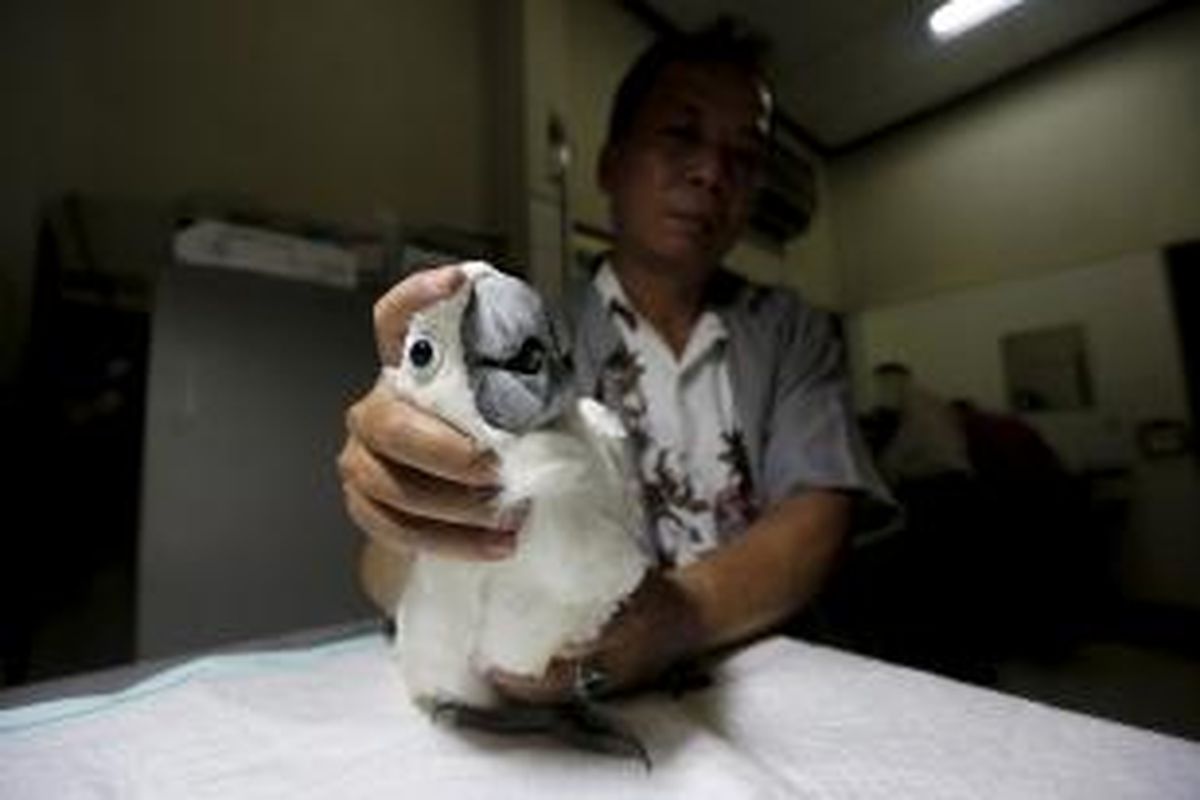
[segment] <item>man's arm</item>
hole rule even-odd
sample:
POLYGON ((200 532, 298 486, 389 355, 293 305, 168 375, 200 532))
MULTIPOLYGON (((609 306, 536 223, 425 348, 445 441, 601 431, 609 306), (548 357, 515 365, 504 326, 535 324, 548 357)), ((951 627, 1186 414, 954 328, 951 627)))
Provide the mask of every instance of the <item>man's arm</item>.
POLYGON ((817 591, 835 559, 848 530, 851 500, 845 493, 829 490, 814 490, 781 501, 759 518, 740 538, 699 561, 678 569, 651 574, 595 642, 564 652, 540 679, 496 673, 492 680, 508 695, 535 702, 552 702, 572 695, 579 660, 605 671, 610 689, 628 689, 653 681, 674 664, 762 634, 800 610, 817 591))
POLYGON ((779 502, 752 525, 743 536, 704 559, 674 571, 672 576, 690 602, 697 619, 699 640, 691 645, 696 652, 704 652, 755 636, 780 623, 799 611, 819 590, 840 549, 849 526, 851 500, 845 493, 815 489, 779 502))

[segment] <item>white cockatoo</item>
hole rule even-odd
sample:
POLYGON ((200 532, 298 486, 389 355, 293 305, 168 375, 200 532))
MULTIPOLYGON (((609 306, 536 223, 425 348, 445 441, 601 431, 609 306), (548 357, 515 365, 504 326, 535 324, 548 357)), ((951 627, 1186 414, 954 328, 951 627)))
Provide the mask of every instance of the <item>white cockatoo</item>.
MULTIPOLYGON (((568 347, 549 309, 532 287, 480 261, 462 266, 467 279, 454 295, 416 314, 410 322, 399 365, 384 368, 384 380, 402 398, 437 414, 495 452, 498 462, 501 507, 527 507, 512 556, 497 562, 463 560, 422 553, 416 557, 396 613, 396 648, 409 693, 417 704, 436 715, 495 729, 531 730, 535 709, 507 705, 484 677, 491 668, 526 676, 540 676, 563 647, 592 640, 642 579, 650 560, 636 537, 641 524, 640 502, 629 465, 623 426, 614 414, 594 400, 577 397, 568 347)), ((561 719, 542 727, 561 732, 561 719)))

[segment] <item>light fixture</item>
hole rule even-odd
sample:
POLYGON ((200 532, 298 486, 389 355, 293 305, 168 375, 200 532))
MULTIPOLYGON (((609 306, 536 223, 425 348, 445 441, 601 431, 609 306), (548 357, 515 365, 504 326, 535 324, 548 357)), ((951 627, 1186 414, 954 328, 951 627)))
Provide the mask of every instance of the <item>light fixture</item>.
POLYGON ((929 29, 940 40, 947 40, 957 36, 1019 5, 1024 0, 948 0, 933 11, 928 20, 929 29))

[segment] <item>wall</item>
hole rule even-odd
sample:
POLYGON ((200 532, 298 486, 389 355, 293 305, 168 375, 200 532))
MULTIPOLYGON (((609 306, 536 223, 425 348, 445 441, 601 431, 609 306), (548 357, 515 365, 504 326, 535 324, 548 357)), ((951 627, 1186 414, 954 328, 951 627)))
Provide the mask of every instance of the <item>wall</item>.
POLYGON ((147 397, 137 595, 137 657, 144 659, 204 650, 223 644, 369 617, 372 613, 357 586, 356 558, 362 539, 346 515, 334 461, 344 439, 344 409, 372 380, 377 370, 369 323, 373 295, 221 270, 174 265, 162 273, 154 312, 147 397))
POLYGON ((488 100, 491 74, 483 0, 368 0, 338 4, 274 0, 191 3, 132 0, 92 3, 63 0, 12 0, 0 10, 0 86, 4 90, 6 124, 0 128, 3 175, 0 194, 0 375, 9 375, 23 337, 27 309, 34 222, 39 203, 65 190, 170 198, 196 190, 248 196, 275 207, 367 222, 387 208, 403 223, 441 223, 473 228, 491 228, 497 215, 488 100))
POLYGON ((537 286, 551 298, 561 298, 566 269, 569 220, 563 208, 563 177, 558 155, 560 143, 550 141, 551 120, 563 123, 567 101, 565 21, 569 5, 561 0, 510 0, 507 4, 518 18, 520 79, 519 92, 521 108, 520 149, 521 173, 518 185, 521 191, 516 200, 525 211, 523 260, 526 273, 537 286))
MULTIPOLYGON (((0 4, 0 87, 6 106, 0 136, 0 391, 15 369, 27 326, 36 218, 43 203, 68 191, 83 192, 135 235, 92 242, 100 258, 135 251, 142 268, 161 267, 164 236, 148 241, 136 221, 158 219, 173 200, 192 193, 243 198, 265 207, 369 224, 384 211, 403 224, 438 224, 485 230, 496 226, 500 206, 494 65, 501 43, 493 41, 490 0, 358 0, 352 3, 214 0, 205 2, 14 0, 0 4)), ((139 595, 139 653, 153 655, 368 614, 356 584, 352 558, 360 540, 345 516, 332 462, 343 435, 343 408, 371 379, 370 298, 232 280, 218 292, 180 294, 164 284, 156 310, 150 388, 139 595)), ((114 264, 124 270, 133 259, 120 256, 114 264)))
POLYGON ((1078 468, 1126 465, 1133 459, 1134 428, 1139 421, 1160 417, 1186 420, 1188 409, 1180 351, 1161 258, 1153 251, 1028 279, 1008 281, 855 313, 847 321, 857 359, 853 366, 858 398, 871 403, 870 369, 885 361, 900 361, 912 367, 918 380, 945 396, 967 398, 987 408, 1008 409, 1000 340, 1006 334, 1069 324, 1084 326, 1096 406, 1085 411, 1034 414, 1028 417, 1046 433, 1071 466, 1078 468))
POLYGON ((1180 7, 974 99, 961 106, 835 160, 831 168, 837 253, 848 307, 865 308, 927 296, 945 290, 1073 267, 1200 236, 1200 46, 1200 6, 1180 3, 1180 7))
POLYGON ((946 398, 967 398, 988 409, 1008 409, 1000 341, 1008 333, 1069 324, 1083 325, 1095 401, 1093 409, 1025 414, 1073 470, 1119 469, 1127 473, 1126 491, 1131 503, 1129 524, 1117 545, 1117 579, 1125 597, 1200 608, 1200 473, 1193 458, 1147 459, 1136 448, 1137 424, 1150 419, 1188 420, 1189 413, 1178 337, 1161 255, 1149 251, 1033 278, 996 283, 851 314, 848 323, 858 398, 872 403, 870 369, 880 363, 897 360, 912 366, 917 380, 946 398))
MULTIPOLYGON (((570 182, 570 201, 575 219, 604 230, 609 228, 607 202, 595 182, 595 164, 603 142, 611 99, 625 70, 653 38, 647 26, 614 3, 607 0, 575 0, 567 6, 567 75, 569 88, 567 112, 574 153, 570 182)), ((794 286, 802 290, 810 300, 825 306, 841 307, 841 284, 834 260, 833 232, 823 163, 810 153, 818 171, 820 207, 809 230, 781 252, 746 239, 729 255, 729 263, 741 271, 763 281, 794 286)))
POLYGON ((881 360, 898 359, 914 364, 920 377, 947 395, 972 397, 986 406, 1004 408, 997 336, 1013 330, 1076 319, 1087 321, 1100 406, 1089 414, 1037 415, 1037 423, 1074 466, 1118 463, 1131 468, 1132 517, 1119 543, 1119 580, 1128 597, 1200 608, 1200 476, 1193 461, 1149 462, 1133 452, 1134 423, 1156 415, 1186 420, 1178 345, 1166 301, 1158 251, 1169 242, 1200 238, 1200 27, 1200 6, 1179 3, 1175 8, 842 157, 830 163, 836 254, 850 315, 851 354, 861 398, 867 396, 866 370, 881 360))

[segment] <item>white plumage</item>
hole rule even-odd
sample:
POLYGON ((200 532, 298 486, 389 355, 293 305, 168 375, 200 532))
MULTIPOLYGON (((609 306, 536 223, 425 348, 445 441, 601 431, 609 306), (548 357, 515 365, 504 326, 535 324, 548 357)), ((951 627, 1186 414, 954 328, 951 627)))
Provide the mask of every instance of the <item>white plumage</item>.
MULTIPOLYGON (((526 432, 505 431, 484 420, 478 375, 479 348, 512 353, 529 340, 531 325, 544 332, 553 326, 534 291, 479 261, 463 267, 468 280, 454 296, 422 312, 411 321, 401 365, 384 369, 384 378, 401 397, 433 411, 494 450, 498 458, 503 507, 530 502, 513 557, 497 562, 458 560, 421 553, 416 559, 397 612, 397 648, 410 694, 420 704, 429 708, 448 702, 488 708, 499 700, 483 675, 491 667, 531 677, 542 674, 553 656, 565 646, 593 639, 642 577, 650 562, 635 537, 641 523, 640 508, 627 460, 623 427, 613 413, 590 399, 576 399, 568 373, 537 385, 568 394, 547 423, 526 432), (471 342, 464 342, 464 316, 478 312, 477 304, 491 302, 534 304, 480 332, 474 327, 471 342), (483 291, 485 287, 504 287, 501 293, 483 291)), ((515 401, 502 391, 488 398, 493 406, 515 401)), ((553 343, 549 357, 564 355, 561 345, 553 343)), ((525 359, 524 367, 537 366, 541 361, 525 359)))

